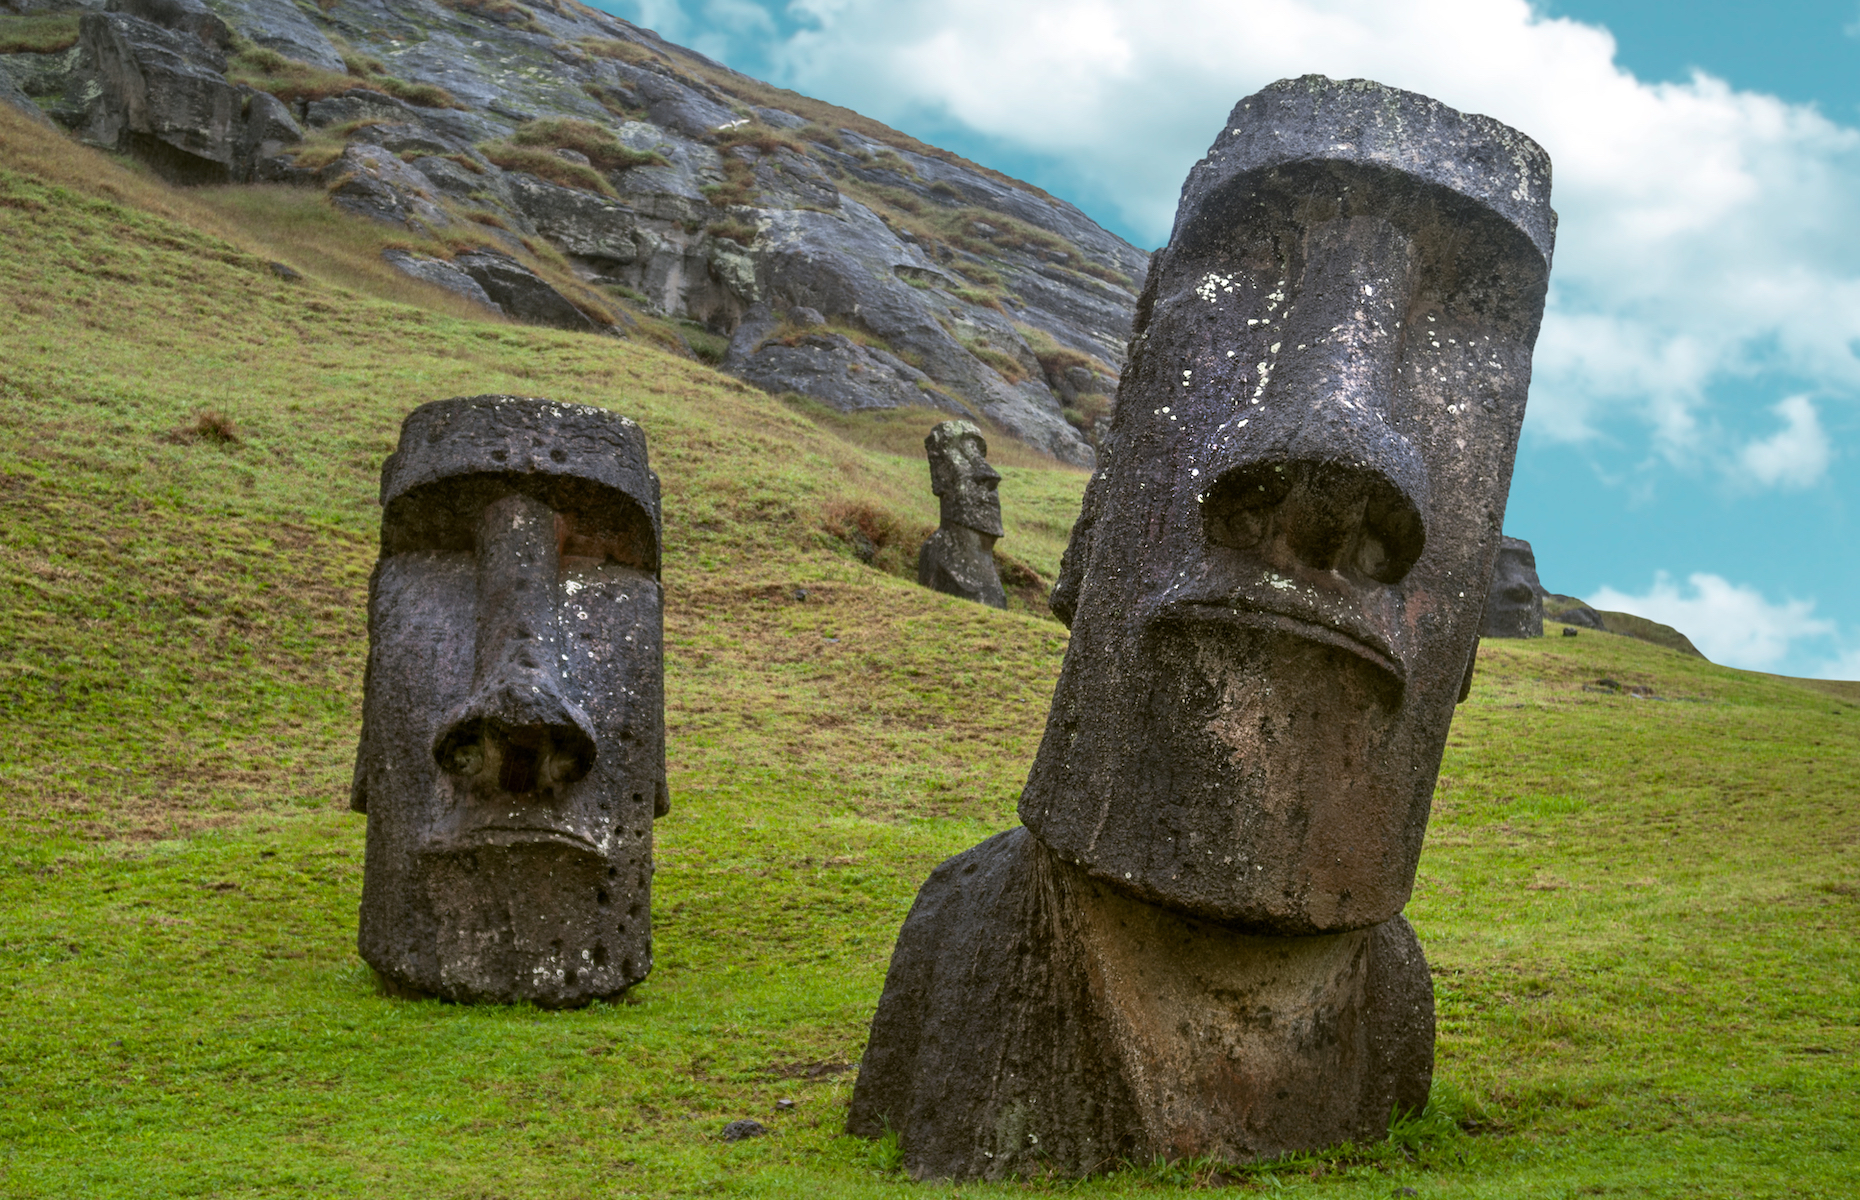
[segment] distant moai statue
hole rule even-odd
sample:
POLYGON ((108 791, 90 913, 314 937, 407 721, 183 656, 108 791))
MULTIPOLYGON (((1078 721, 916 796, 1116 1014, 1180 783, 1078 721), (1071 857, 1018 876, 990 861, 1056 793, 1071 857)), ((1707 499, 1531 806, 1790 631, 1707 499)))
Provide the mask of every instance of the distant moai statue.
POLYGON ((359 936, 360 955, 393 987, 468 1002, 530 1002, 568 1008, 623 992, 651 969, 652 820, 666 811, 658 480, 648 467, 645 435, 633 421, 594 407, 489 394, 425 404, 406 417, 397 449, 382 467, 382 549, 370 584, 368 661, 351 807, 369 817, 359 936))
POLYGON ((1544 606, 1544 590, 1539 579, 1533 551, 1528 541, 1507 536, 1502 538, 1488 591, 1481 633, 1486 638, 1535 638, 1543 636, 1544 606))
POLYGON ((1001 476, 986 462, 987 445, 979 428, 966 420, 940 422, 924 439, 934 493, 940 500, 940 527, 921 548, 918 560, 918 583, 937 591, 998 608, 1006 608, 1006 598, 993 555, 993 545, 1004 534, 997 488, 1001 476))
POLYGON ((1393 1112, 1425 1105, 1432 1076, 1435 1009, 1426 960, 1401 911, 1410 894, 1449 722, 1480 630, 1545 295, 1554 225, 1548 156, 1531 140, 1497 122, 1371 82, 1308 77, 1280 82, 1239 103, 1185 186, 1171 239, 1151 265, 1106 452, 1088 485, 1051 605, 1072 632, 1044 738, 1019 804, 1023 824, 936 867, 901 930, 857 1081, 848 1128, 867 1137, 897 1130, 905 1169, 916 1178, 1083 1174, 1162 1156, 1241 1160, 1384 1135, 1393 1112))

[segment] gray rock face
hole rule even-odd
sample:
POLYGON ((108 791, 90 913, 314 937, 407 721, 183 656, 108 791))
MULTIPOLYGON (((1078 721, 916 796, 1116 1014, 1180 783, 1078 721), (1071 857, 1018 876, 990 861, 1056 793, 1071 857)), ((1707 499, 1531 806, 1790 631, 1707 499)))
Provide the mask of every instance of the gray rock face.
POLYGON ((321 180, 329 189, 333 203, 350 212, 390 224, 404 225, 417 230, 437 230, 451 225, 451 219, 433 201, 430 181, 385 148, 365 143, 347 145, 342 155, 322 171, 321 180))
POLYGON ((512 318, 530 323, 580 332, 599 332, 599 327, 584 313, 543 280, 509 255, 489 250, 480 250, 456 256, 453 264, 476 281, 490 299, 512 318))
POLYGON ((940 527, 921 548, 918 560, 918 583, 936 591, 999 608, 1006 608, 1006 598, 992 551, 1003 530, 997 487, 1001 476, 986 462, 987 446, 979 428, 969 421, 940 422, 924 439, 934 494, 940 499, 940 527))
POLYGON ((1042 369, 1029 338, 1093 356, 1098 374, 1116 379, 1148 256, 1097 227, 1073 206, 911 142, 888 146, 852 130, 823 131, 795 113, 753 104, 761 92, 725 67, 626 22, 578 5, 497 10, 384 0, 347 0, 333 7, 262 0, 103 0, 114 5, 81 45, 62 55, 12 55, 0 68, 54 120, 112 148, 139 154, 177 182, 253 181, 327 187, 339 208, 416 229, 469 228, 495 251, 527 256, 522 238, 547 240, 590 287, 614 290, 618 301, 732 336, 757 303, 779 313, 806 306, 865 336, 798 345, 770 344, 731 359, 729 369, 767 388, 802 392, 843 411, 905 405, 977 413, 1001 431, 1075 465, 1092 464, 1101 428, 1074 429, 1065 406, 1077 395, 1042 369), (407 82, 443 87, 462 108, 420 107, 361 85, 341 94, 289 105, 227 85, 225 54, 236 37, 333 74, 347 70, 337 41, 407 82), (625 145, 663 161, 604 171, 612 196, 494 167, 483 149, 530 121, 567 117, 601 126, 625 145), (309 170, 292 161, 305 130, 335 130, 359 148, 338 171, 309 170), (989 232, 944 243, 934 210, 973 212, 968 227, 989 232), (871 183, 891 190, 859 193, 873 208, 841 193, 871 183))
POLYGON ((501 314, 503 310, 474 278, 452 263, 442 259, 419 255, 396 249, 388 249, 382 253, 383 260, 404 274, 445 289, 501 314))
POLYGON ((1534 638, 1543 636, 1544 591, 1537 573, 1534 554, 1528 541, 1507 536, 1502 538, 1488 591, 1481 635, 1494 638, 1534 638))
POLYGON ((169 179, 185 183, 218 183, 233 179, 242 113, 240 94, 224 80, 224 53, 193 35, 163 28, 137 17, 114 13, 86 13, 80 21, 80 45, 96 74, 98 89, 86 134, 91 141, 142 157, 169 179))
POLYGON ((1308 77, 1280 82, 1241 102, 1185 185, 1171 242, 1151 268, 1104 461, 1089 484, 1051 605, 1073 630, 1046 731, 1018 809, 1027 829, 938 868, 901 936, 853 1101, 852 1130, 899 1129, 907 1169, 917 1176, 996 1177, 1040 1168, 1085 1175, 1121 1157, 1268 1155, 1375 1135, 1395 1104, 1418 1107, 1431 1079, 1433 1011, 1425 959, 1400 914, 1410 892, 1449 721, 1479 635, 1550 267, 1549 160, 1533 142, 1501 124, 1373 83, 1308 77))
POLYGON ((261 47, 272 50, 288 58, 336 72, 345 70, 344 61, 326 34, 289 0, 214 0, 210 6, 235 32, 261 47))
POLYGON ((659 580, 659 492, 638 426, 603 410, 506 395, 425 404, 409 416, 382 473, 382 547, 370 588, 370 644, 352 806, 369 817, 359 939, 361 956, 394 986, 463 1002, 518 1002, 565 1008, 618 994, 645 976, 651 967, 652 821, 667 810, 663 741, 662 598, 659 580))
POLYGON ((0 104, 5 104, 37 123, 55 127, 54 122, 13 80, 7 72, 4 65, 0 65, 0 104))

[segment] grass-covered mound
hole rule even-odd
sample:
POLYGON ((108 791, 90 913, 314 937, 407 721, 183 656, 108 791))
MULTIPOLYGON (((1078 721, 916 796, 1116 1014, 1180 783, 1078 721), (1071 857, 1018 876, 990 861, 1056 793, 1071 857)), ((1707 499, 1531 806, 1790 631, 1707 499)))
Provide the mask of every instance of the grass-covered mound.
MULTIPOLYGON (((840 1136, 850 1083, 896 929, 929 866, 1009 823, 1066 641, 1054 622, 939 598, 854 559, 839 530, 926 530, 936 519, 919 450, 923 415, 859 422, 796 410, 696 364, 633 343, 503 325, 372 268, 366 232, 303 217, 286 238, 252 206, 166 188, 0 114, 0 955, 0 1192, 8 1196, 517 1196, 922 1194, 895 1175, 887 1147, 840 1136), (504 390, 610 406, 641 421, 665 486, 668 716, 673 813, 658 823, 657 969, 624 1003, 564 1014, 382 997, 353 951, 364 821, 347 811, 380 464, 406 411, 429 398, 504 390), (718 1130, 747 1115, 772 1134, 726 1146, 718 1130), (277 257, 308 276, 288 283, 266 265, 277 257)), ((1450 746, 1411 914, 1435 965, 1442 1031, 1435 1103, 1390 1142, 1241 1170, 1146 1164, 1077 1189, 1100 1196, 1221 1182, 1331 1196, 1840 1195, 1860 1187, 1859 859, 1855 696, 1726 669, 1625 638, 1585 631, 1579 638, 1488 645, 1450 746)), ((997 445, 1010 554, 1051 577, 1084 476, 997 445)))

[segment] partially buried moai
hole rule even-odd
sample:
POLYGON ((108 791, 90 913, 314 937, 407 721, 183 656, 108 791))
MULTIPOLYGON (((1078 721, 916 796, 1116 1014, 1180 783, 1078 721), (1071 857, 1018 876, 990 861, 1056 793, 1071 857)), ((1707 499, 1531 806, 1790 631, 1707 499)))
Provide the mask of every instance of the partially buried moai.
POLYGON ((939 423, 924 440, 934 492, 940 502, 940 526, 919 551, 918 583, 937 591, 1003 609, 1007 602, 992 549, 1003 533, 998 487, 1000 476, 986 461, 987 446, 979 428, 969 421, 956 420, 939 423))
POLYGON ((1171 241, 1151 265, 1105 457, 1089 483, 1052 603, 1073 631, 1042 744, 1019 804, 1023 824, 937 867, 901 930, 855 1088, 850 1129, 870 1136, 896 1129, 906 1169, 919 1178, 1090 1172, 1165 1155, 1239 1160, 1383 1135, 1393 1112, 1424 1106, 1431 1085, 1435 1014, 1426 961, 1401 911, 1410 893, 1447 730, 1476 639, 1501 525, 1548 275, 1553 229, 1548 158, 1533 141, 1494 121, 1373 83, 1310 77, 1280 82, 1241 102, 1185 185, 1171 241))
POLYGON ((1534 638, 1543 636, 1544 592, 1537 572, 1534 553, 1528 541, 1507 536, 1502 538, 1489 585, 1481 636, 1496 638, 1534 638))
POLYGON ((407 417, 381 477, 382 537, 368 602, 370 644, 352 806, 369 817, 359 939, 361 955, 392 987, 467 1002, 516 1002, 566 1008, 617 994, 645 976, 651 967, 650 894, 654 817, 665 812, 659 490, 638 425, 599 408, 492 394, 425 404, 407 417))

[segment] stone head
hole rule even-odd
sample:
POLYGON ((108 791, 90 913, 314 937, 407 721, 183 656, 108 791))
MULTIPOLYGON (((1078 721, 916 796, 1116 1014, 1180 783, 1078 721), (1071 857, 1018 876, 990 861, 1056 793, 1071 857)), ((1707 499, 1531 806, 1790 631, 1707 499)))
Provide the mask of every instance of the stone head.
POLYGON ((969 421, 955 420, 938 423, 924 439, 930 467, 933 493, 940 499, 941 524, 962 526, 996 538, 1004 535, 997 489, 1001 475, 986 461, 987 445, 979 428, 969 421))
POLYGON ((1140 897, 1267 932, 1298 934, 1364 927, 1394 917, 1408 897, 1448 724, 1475 641, 1501 526, 1547 280, 1553 232, 1548 158, 1534 142, 1497 122, 1379 84, 1312 77, 1279 82, 1240 102, 1185 184, 1171 239, 1150 268, 1104 459, 1090 483, 1052 602, 1073 633, 1043 745, 1021 802, 1021 819, 1059 854, 1140 897))
POLYGON ((639 426, 602 409, 507 395, 428 403, 411 413, 381 474, 382 539, 369 599, 370 648, 352 805, 369 816, 360 941, 363 957, 398 986, 457 999, 571 1005, 620 992, 649 970, 652 821, 665 807, 659 494, 639 426))
POLYGON ((1543 635, 1543 593, 1530 543, 1521 539, 1503 537, 1497 554, 1487 597, 1481 635, 1496 638, 1531 638, 1543 635))

